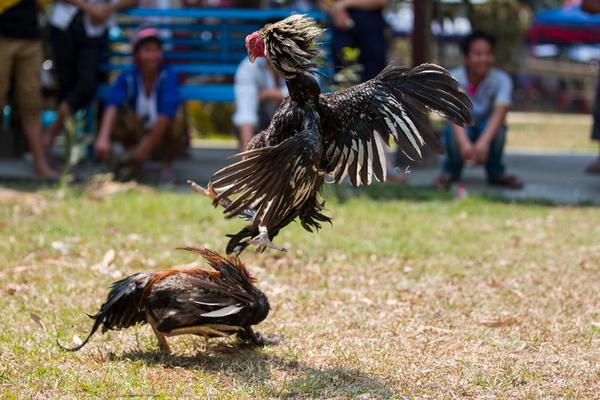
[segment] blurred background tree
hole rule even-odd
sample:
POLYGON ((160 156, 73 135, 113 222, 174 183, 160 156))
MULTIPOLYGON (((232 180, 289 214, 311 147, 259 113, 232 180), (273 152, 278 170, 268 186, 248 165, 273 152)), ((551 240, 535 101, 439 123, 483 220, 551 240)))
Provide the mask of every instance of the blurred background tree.
POLYGON ((474 30, 479 30, 484 31, 495 36, 497 41, 496 48, 496 63, 499 67, 513 71, 516 70, 520 62, 523 58, 525 35, 530 23, 532 16, 532 8, 521 1, 515 0, 491 0, 485 3, 476 4, 466 1, 467 11, 467 16, 474 30))
POLYGON ((232 121, 232 117, 234 110, 234 104, 206 103, 191 101, 186 104, 186 108, 189 124, 191 131, 192 137, 198 138, 235 139, 235 130, 232 121))

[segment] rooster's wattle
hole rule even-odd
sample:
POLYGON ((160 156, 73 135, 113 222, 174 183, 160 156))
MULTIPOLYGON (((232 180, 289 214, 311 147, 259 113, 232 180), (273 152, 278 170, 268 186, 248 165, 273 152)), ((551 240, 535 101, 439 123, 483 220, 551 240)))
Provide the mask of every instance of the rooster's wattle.
POLYGON ((214 204, 224 206, 227 217, 241 216, 251 223, 230 238, 226 252, 240 252, 250 244, 286 250, 270 241, 285 226, 298 217, 303 227, 309 231, 320 228, 320 222, 331 220, 322 214, 323 204, 318 198, 319 191, 327 175, 334 181, 339 182, 347 176, 353 186, 370 185, 373 176, 382 183, 386 178, 385 148, 392 138, 409 158, 416 159, 422 157, 422 148, 427 145, 440 153, 442 149, 428 122, 428 112, 432 111, 457 124, 464 125, 471 122, 471 101, 444 68, 433 64, 424 64, 411 69, 389 66, 373 79, 350 88, 329 93, 322 93, 311 72, 319 51, 315 41, 322 32, 312 19, 299 15, 294 15, 251 34, 246 39, 246 45, 251 62, 257 57, 266 57, 286 81, 290 93, 274 116, 268 128, 254 137, 247 151, 239 154, 242 160, 216 172, 211 179, 207 193, 214 198, 214 204), (233 201, 228 198, 233 195, 239 195, 233 201))
POLYGON ((206 338, 225 336, 235 334, 258 345, 272 344, 278 342, 278 338, 267 338, 253 331, 251 326, 260 323, 268 314, 270 307, 267 296, 253 285, 254 280, 237 257, 224 258, 209 249, 184 248, 199 254, 206 260, 213 270, 199 268, 173 269, 157 272, 140 272, 114 283, 106 300, 95 315, 90 316, 94 321, 90 334, 80 345, 70 348, 60 347, 69 351, 77 351, 83 347, 101 325, 102 332, 127 328, 140 323, 150 324, 158 340, 162 352, 171 353, 165 337, 187 334, 195 334, 206 338))

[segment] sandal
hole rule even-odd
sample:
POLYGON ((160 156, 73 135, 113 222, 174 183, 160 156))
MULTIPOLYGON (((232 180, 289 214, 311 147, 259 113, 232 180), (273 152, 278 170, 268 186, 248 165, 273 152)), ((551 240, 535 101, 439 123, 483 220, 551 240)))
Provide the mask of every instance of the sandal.
POLYGON ((600 174, 600 157, 598 157, 595 161, 590 164, 585 168, 585 172, 589 174, 600 174))
POLYGON ((523 187, 523 183, 521 182, 519 178, 513 175, 506 175, 496 180, 490 181, 489 182, 490 185, 502 187, 510 189, 520 189, 523 187))
POLYGON ((175 184, 177 181, 177 176, 172 169, 164 169, 160 171, 159 179, 159 183, 162 184, 175 184))

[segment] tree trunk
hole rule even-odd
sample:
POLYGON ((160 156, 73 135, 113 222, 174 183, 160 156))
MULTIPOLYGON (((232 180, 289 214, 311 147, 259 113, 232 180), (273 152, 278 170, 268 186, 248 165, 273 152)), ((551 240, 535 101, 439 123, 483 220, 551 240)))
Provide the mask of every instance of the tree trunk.
POLYGON ((414 66, 421 64, 430 60, 431 36, 432 8, 433 6, 432 0, 413 0, 414 16, 412 42, 412 62, 414 66))

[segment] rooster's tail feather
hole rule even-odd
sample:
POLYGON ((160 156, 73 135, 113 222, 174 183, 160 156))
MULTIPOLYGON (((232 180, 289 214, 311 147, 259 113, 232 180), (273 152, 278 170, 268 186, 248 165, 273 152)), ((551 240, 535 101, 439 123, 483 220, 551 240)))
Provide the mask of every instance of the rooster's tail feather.
POLYGON ((146 318, 145 313, 140 307, 144 292, 147 286, 151 281, 153 274, 149 273, 137 273, 114 283, 110 292, 97 314, 89 316, 95 320, 94 324, 87 338, 78 346, 71 348, 66 348, 57 341, 58 346, 64 350, 69 351, 76 351, 82 348, 102 324, 102 333, 108 330, 115 330, 129 327, 139 323, 146 323, 146 318))

